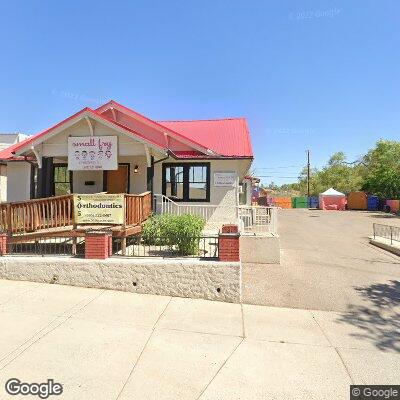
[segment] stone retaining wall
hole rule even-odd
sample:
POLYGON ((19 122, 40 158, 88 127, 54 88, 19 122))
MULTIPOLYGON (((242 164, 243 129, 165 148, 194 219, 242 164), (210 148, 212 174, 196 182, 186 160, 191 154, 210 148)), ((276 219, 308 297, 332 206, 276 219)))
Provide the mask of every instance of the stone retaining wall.
POLYGON ((236 262, 201 261, 194 259, 162 259, 112 258, 104 260, 91 260, 63 257, 20 257, 2 256, 0 260, 0 279, 24 280, 47 283, 54 283, 77 286, 97 288, 102 288, 141 293, 205 299, 239 303, 241 298, 241 264, 236 262))

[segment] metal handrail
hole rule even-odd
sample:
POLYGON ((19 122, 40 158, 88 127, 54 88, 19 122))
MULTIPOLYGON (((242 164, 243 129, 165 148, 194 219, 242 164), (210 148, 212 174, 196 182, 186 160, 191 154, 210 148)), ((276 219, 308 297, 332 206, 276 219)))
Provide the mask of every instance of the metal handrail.
POLYGON ((393 245, 393 241, 400 242, 400 227, 394 226, 375 223, 373 223, 373 230, 374 238, 379 237, 390 240, 390 244, 393 245))
POLYGON ((257 233, 266 233, 277 234, 277 207, 237 205, 239 206, 200 204, 182 204, 175 202, 166 196, 161 194, 154 194, 155 212, 161 214, 173 214, 177 215, 188 214, 200 215, 205 221, 213 224, 220 223, 237 223, 242 232, 257 233))

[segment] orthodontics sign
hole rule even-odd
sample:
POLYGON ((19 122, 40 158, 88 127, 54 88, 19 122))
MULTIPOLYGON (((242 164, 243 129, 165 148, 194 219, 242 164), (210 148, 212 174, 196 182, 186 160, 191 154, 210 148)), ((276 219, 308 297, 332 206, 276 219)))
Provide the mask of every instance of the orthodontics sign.
POLYGON ((74 224, 124 224, 125 208, 124 194, 74 194, 74 224))
POLYGON ((117 136, 90 136, 86 137, 68 137, 68 170, 114 170, 118 169, 118 162, 117 157, 118 149, 117 136))

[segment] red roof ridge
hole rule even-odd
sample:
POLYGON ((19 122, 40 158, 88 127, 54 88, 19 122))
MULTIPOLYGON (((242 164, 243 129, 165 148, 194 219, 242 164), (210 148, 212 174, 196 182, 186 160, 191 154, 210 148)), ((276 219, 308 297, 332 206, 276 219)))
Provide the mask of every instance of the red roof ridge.
POLYGON ((192 143, 192 145, 195 145, 203 149, 208 150, 206 146, 202 145, 201 143, 189 138, 174 130, 163 125, 157 121, 146 116, 138 112, 133 109, 126 106, 116 101, 111 99, 111 100, 102 105, 95 110, 96 113, 100 114, 99 111, 102 108, 106 106, 110 106, 115 105, 135 114, 140 117, 160 127, 161 128, 169 130, 172 133, 183 139, 192 143))

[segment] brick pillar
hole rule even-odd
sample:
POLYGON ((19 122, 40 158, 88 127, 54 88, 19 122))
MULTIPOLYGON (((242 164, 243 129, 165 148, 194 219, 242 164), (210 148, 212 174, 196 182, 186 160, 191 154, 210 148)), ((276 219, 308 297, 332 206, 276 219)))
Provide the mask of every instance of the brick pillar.
POLYGON ((240 261, 239 246, 239 241, 240 235, 238 231, 238 225, 223 225, 222 230, 219 234, 219 261, 240 261))
POLYGON ((1 233, 0 234, 0 256, 6 255, 8 252, 8 237, 7 233, 3 232, 1 233))
POLYGON ((107 259, 110 254, 110 233, 103 231, 87 231, 85 235, 85 259, 107 259))

